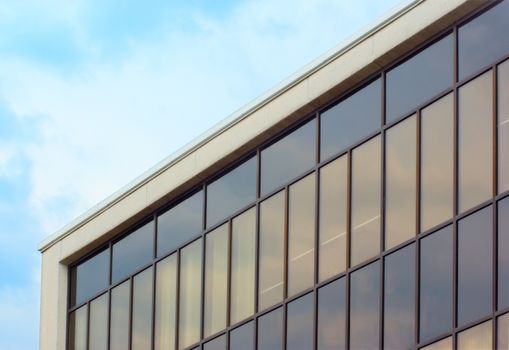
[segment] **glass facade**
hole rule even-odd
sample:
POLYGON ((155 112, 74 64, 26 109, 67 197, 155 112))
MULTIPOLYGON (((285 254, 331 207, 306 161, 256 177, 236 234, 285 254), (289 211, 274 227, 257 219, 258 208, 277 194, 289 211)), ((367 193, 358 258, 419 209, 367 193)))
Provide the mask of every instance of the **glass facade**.
POLYGON ((342 349, 507 349, 509 300, 509 146, 509 62, 504 29, 509 21, 499 20, 509 7, 509 0, 505 0, 445 31, 404 60, 375 75, 345 95, 257 147, 236 162, 162 208, 156 210, 138 224, 69 267, 68 350, 201 349, 303 349, 337 350, 342 349), (473 36, 481 32, 501 40, 499 45, 473 36))

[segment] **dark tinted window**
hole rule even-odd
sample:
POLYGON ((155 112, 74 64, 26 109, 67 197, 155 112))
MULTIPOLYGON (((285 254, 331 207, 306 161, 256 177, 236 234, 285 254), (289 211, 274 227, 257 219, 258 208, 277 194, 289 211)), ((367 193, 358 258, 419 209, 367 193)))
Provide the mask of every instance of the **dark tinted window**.
POLYGON ((151 261, 153 257, 154 223, 152 221, 133 232, 113 245, 112 270, 112 283, 118 282, 121 279, 128 276, 151 261))
POLYGON ((345 322, 346 316, 345 293, 345 279, 342 278, 323 287, 318 290, 318 315, 317 346, 318 350, 341 350, 345 349, 345 322))
POLYGON ((350 295, 350 349, 379 349, 380 293, 380 269, 379 262, 375 262, 351 274, 350 295))
POLYGON ((452 85, 453 77, 453 39, 452 34, 438 41, 388 72, 386 76, 386 122, 390 122, 406 114, 442 91, 444 91, 452 85))
POLYGON ((204 344, 203 347, 204 350, 226 350, 226 336, 222 335, 204 344))
POLYGON ((491 309, 492 260, 492 208, 488 207, 469 216, 459 222, 458 231, 458 326, 466 324, 490 313, 491 309))
POLYGON ((314 119, 307 123, 275 143, 261 152, 261 194, 264 195, 284 184, 310 168, 315 164, 316 152, 316 120, 314 119))
POLYGON ((207 228, 217 223, 221 220, 255 200, 256 196, 256 158, 253 157, 228 173, 207 186, 207 228))
POLYGON ((261 316, 258 320, 258 350, 278 350, 282 349, 283 313, 282 308, 279 308, 265 315, 261 316))
POLYGON ((322 160, 326 159, 346 148, 379 129, 381 124, 380 120, 381 116, 381 81, 378 79, 326 111, 321 114, 320 129, 320 156, 322 160))
POLYGON ((158 257, 166 253, 176 249, 183 244, 201 233, 203 224, 203 191, 200 191, 175 206, 163 214, 158 217, 157 230, 157 251, 158 257))
POLYGON ((453 240, 452 227, 449 226, 422 239, 421 243, 420 274, 420 340, 425 341, 450 330, 452 325, 452 298, 453 276, 453 240))
POLYGON ((288 304, 287 317, 287 350, 307 350, 313 348, 313 294, 310 293, 288 304))
POLYGON ((71 305, 79 304, 84 301, 95 295, 109 286, 109 261, 110 257, 109 250, 104 250, 91 258, 72 268, 71 275, 71 305))
POLYGON ((499 202, 498 207, 498 309, 500 310, 509 307, 509 197, 499 202))
POLYGON ((254 321, 251 321, 235 329, 230 332, 230 339, 229 350, 254 350, 254 321))
POLYGON ((460 80, 474 73, 478 70, 496 61, 509 53, 509 37, 507 34, 509 31, 509 2, 507 0, 498 5, 459 28, 458 33, 458 54, 459 76, 460 80))
POLYGON ((385 290, 384 321, 384 349, 411 349, 414 343, 415 311, 415 246, 412 244, 388 256, 385 260, 385 277, 384 286, 385 290))

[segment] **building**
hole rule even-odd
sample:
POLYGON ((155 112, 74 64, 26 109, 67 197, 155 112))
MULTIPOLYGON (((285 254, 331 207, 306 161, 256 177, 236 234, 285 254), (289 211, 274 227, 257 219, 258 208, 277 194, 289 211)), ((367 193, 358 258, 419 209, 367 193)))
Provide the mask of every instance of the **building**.
POLYGON ((509 60, 509 1, 454 0, 411 1, 351 41, 323 57, 192 144, 42 243, 41 349, 206 349, 400 349, 509 349, 509 60))

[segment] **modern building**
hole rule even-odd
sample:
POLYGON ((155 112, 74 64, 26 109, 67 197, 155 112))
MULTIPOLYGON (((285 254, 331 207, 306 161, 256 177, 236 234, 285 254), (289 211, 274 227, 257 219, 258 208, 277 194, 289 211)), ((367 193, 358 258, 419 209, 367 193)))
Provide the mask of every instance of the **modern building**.
POLYGON ((41 349, 95 350, 198 349, 210 350, 341 349, 509 349, 509 60, 509 1, 451 0, 410 1, 350 41, 321 58, 155 168, 42 243, 41 349))

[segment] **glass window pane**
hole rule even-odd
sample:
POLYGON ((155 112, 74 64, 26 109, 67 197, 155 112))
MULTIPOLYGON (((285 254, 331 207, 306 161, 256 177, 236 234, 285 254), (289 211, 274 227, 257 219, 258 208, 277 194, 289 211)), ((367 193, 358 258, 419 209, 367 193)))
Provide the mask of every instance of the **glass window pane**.
POLYGON ((200 239, 187 246, 181 250, 180 265, 180 280, 179 303, 179 350, 191 345, 199 340, 200 336, 201 291, 202 253, 202 240, 200 239))
POLYGON ((353 144, 358 141, 379 129, 381 124, 381 79, 376 80, 340 102, 336 105, 321 114, 320 133, 320 146, 321 160, 324 160, 344 150, 353 144))
POLYGON ((421 350, 453 350, 452 345, 452 338, 450 337, 434 343, 425 347, 421 348, 421 350))
POLYGON ((175 349, 176 326, 176 307, 177 285, 177 255, 173 254, 157 263, 156 268, 155 316, 155 335, 154 346, 155 350, 171 350, 175 349))
POLYGON ((284 284, 284 249, 285 212, 285 191, 282 191, 261 203, 260 208, 260 224, 259 271, 259 310, 262 310, 283 300, 284 284))
POLYGON ((386 123, 390 122, 404 115, 451 86, 453 81, 453 38, 452 34, 438 41, 388 72, 386 76, 386 123))
POLYGON ((109 263, 110 258, 109 249, 106 249, 76 266, 71 269, 71 306, 81 303, 89 299, 108 287, 109 283, 109 263))
POLYGON ((345 278, 342 278, 323 287, 318 290, 318 315, 317 346, 318 350, 342 350, 346 349, 345 344, 346 339, 345 334, 346 304, 345 300, 345 278))
POLYGON ((235 329, 230 332, 230 339, 229 350, 254 350, 254 321, 251 321, 235 329))
POLYGON ((254 311, 255 275, 255 241, 256 219, 256 209, 252 208, 232 220, 231 277, 231 285, 230 324, 234 324, 252 315, 254 311))
POLYGON ((70 314, 69 325, 69 350, 86 350, 87 334, 87 305, 85 305, 70 314))
POLYGON ((205 296, 204 301, 205 305, 204 316, 204 336, 207 337, 225 328, 226 324, 227 294, 228 262, 228 224, 225 224, 206 235, 205 272, 205 296))
POLYGON ((490 71, 461 87, 459 91, 459 170, 458 174, 459 208, 460 213, 488 199, 492 194, 493 126, 493 105, 492 72, 490 71))
POLYGON ((352 199, 351 208, 352 212, 351 235, 351 267, 375 255, 379 254, 380 250, 380 207, 381 185, 381 149, 380 136, 377 136, 354 150, 352 156, 352 199))
POLYGON ((176 249, 201 233, 203 224, 203 216, 204 200, 203 191, 200 191, 176 205, 161 215, 157 219, 157 255, 161 256, 168 252, 172 251, 176 249))
POLYGON ((388 130, 386 136, 386 196, 385 219, 385 249, 389 249, 415 236, 416 204, 416 174, 417 170, 416 153, 416 116, 414 115, 393 127, 388 130))
POLYGON ((322 281, 339 273, 346 269, 346 244, 347 222, 347 178, 348 156, 345 155, 320 169, 320 182, 319 245, 319 279, 322 281))
POLYGON ((488 350, 492 349, 492 325, 491 321, 489 321, 468 329, 458 334, 458 342, 457 346, 458 350, 488 350))
POLYGON ((226 350, 226 336, 222 335, 204 344, 203 347, 204 350, 226 350))
POLYGON ((310 293, 289 303, 287 307, 287 326, 286 333, 287 331, 286 348, 288 350, 307 350, 313 348, 314 321, 313 306, 313 293, 310 293))
POLYGON ((458 33, 458 54, 459 76, 460 80, 493 63, 505 55, 509 53, 509 37, 506 35, 509 31, 509 21, 506 20, 509 18, 509 1, 503 1, 503 2, 459 28, 458 33))
POLYGON ((151 221, 114 244, 113 243, 112 270, 112 283, 115 283, 135 272, 152 261, 153 257, 154 243, 154 222, 151 221))
POLYGON ((108 294, 106 293, 101 296, 90 302, 89 341, 89 349, 98 350, 106 350, 108 346, 107 338, 108 336, 108 294))
POLYGON ((421 232, 426 231, 452 217, 453 213, 453 185, 454 179, 453 175, 454 153, 454 116, 453 95, 449 94, 422 110, 421 117, 421 213, 420 221, 421 232))
POLYGON ((283 315, 283 311, 281 307, 275 310, 258 318, 258 338, 257 342, 258 346, 258 350, 277 350, 282 349, 283 315))
POLYGON ((314 268, 315 224, 315 205, 316 201, 315 194, 316 183, 315 174, 313 173, 289 187, 289 220, 288 243, 288 295, 291 296, 313 285, 314 281, 314 268))
POLYGON ((133 277, 133 307, 132 319, 132 343, 131 348, 134 350, 142 350, 151 348, 152 318, 153 276, 153 269, 150 268, 133 277))
POLYGON ((492 207, 488 207, 469 216, 459 221, 458 228, 458 326, 464 325, 476 320, 490 313, 492 301, 491 297, 492 293, 492 249, 493 243, 492 207))
POLYGON ((509 313, 507 313, 497 318, 499 319, 498 320, 498 335, 497 348, 501 350, 505 350, 509 349, 509 313))
POLYGON ((256 157, 253 157, 213 182, 207 186, 207 227, 210 227, 254 201, 256 197, 256 157))
POLYGON ((350 349, 379 349, 380 296, 380 266, 378 261, 351 273, 350 290, 350 349))
POLYGON ((129 280, 111 290, 111 298, 110 343, 110 350, 127 350, 129 342, 130 312, 130 282, 129 280))
POLYGON ((501 193, 509 190, 509 61, 506 61, 498 67, 498 117, 498 172, 499 170, 498 179, 498 192, 501 193))
POLYGON ((452 227, 448 226, 422 239, 420 249, 420 340, 425 341, 433 338, 451 329, 452 323, 453 263, 453 238, 452 227))
POLYGON ((509 197, 506 198, 498 202, 498 311, 509 307, 509 197))
POLYGON ((415 327, 415 248, 413 244, 391 254, 385 258, 384 295, 384 349, 411 349, 414 343, 415 327))
POLYGON ((304 125, 262 151, 261 154, 261 194, 262 196, 283 185, 316 164, 316 120, 314 119, 304 125))

